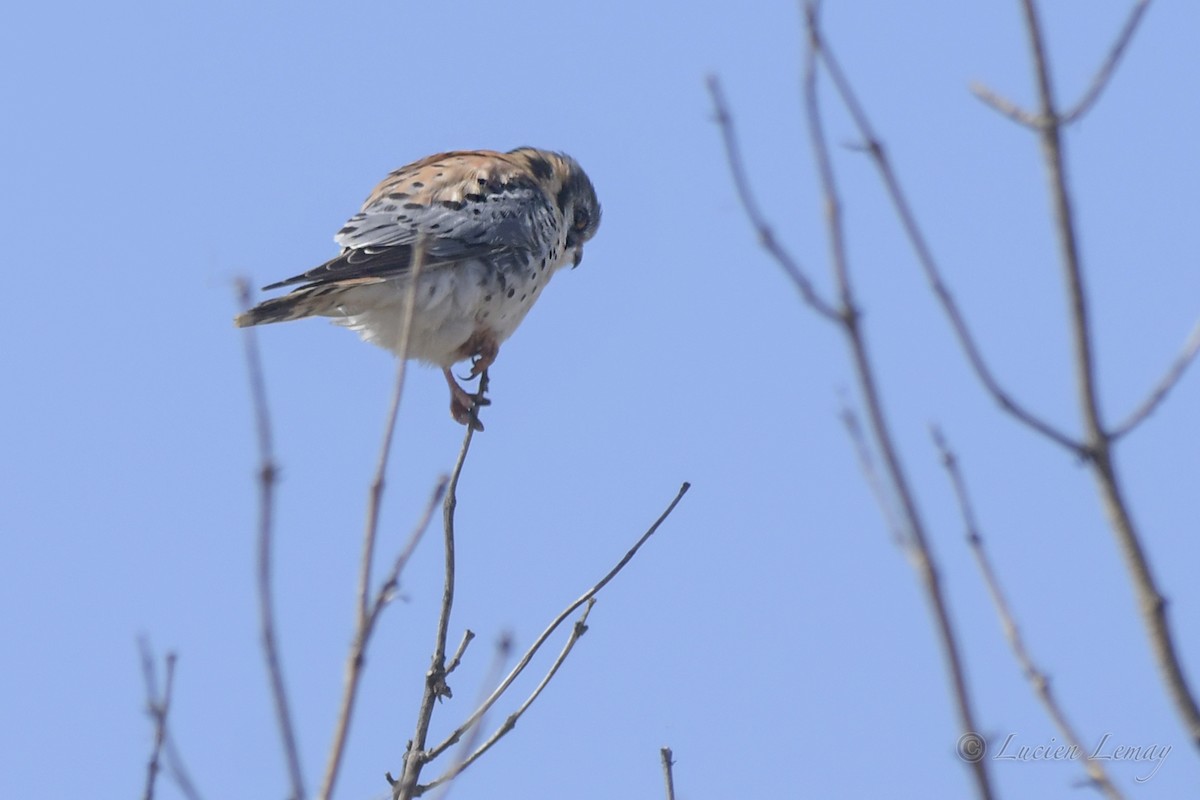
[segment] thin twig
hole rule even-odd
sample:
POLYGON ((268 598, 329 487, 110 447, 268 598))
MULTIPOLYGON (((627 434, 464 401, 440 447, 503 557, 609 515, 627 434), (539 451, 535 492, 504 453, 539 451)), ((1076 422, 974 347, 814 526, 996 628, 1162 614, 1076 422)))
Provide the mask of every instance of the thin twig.
POLYGON ((666 792, 666 800, 675 800, 675 796, 673 776, 673 769, 674 763, 672 750, 668 747, 664 747, 660 749, 660 755, 664 773, 666 792))
MULTIPOLYGON (((270 418, 266 397, 262 366, 254 327, 245 327, 242 332, 254 411, 259 450, 259 512, 257 546, 257 580, 261 635, 267 671, 290 780, 292 800, 302 800, 306 797, 295 732, 284 682, 274 619, 271 566, 274 490, 277 477, 277 466, 274 459, 270 418)), ((238 291, 243 310, 250 309, 250 288, 246 280, 238 280, 238 291)))
POLYGON ((147 766, 147 777, 142 800, 153 800, 156 779, 161 769, 160 760, 164 744, 167 737, 167 723, 172 695, 176 654, 168 651, 164 659, 164 685, 161 695, 158 689, 156 664, 148 642, 143 637, 139 642, 142 669, 147 695, 147 710, 154 723, 154 740, 147 766))
POLYGON ((690 488, 690 484, 685 482, 668 506, 650 527, 635 543, 609 572, 589 589, 564 609, 542 632, 524 654, 516 665, 483 703, 443 741, 425 754, 425 762, 435 758, 458 741, 465 732, 475 725, 478 721, 504 693, 530 662, 539 649, 565 619, 590 600, 621 571, 668 517, 690 488))
POLYGON ((1042 30, 1035 0, 1021 0, 1035 74, 1041 114, 1055 123, 1042 128, 1039 137, 1049 183, 1061 264, 1066 281, 1073 343, 1075 375, 1085 434, 1085 449, 1104 507, 1138 596, 1139 608, 1164 682, 1194 744, 1200 749, 1200 707, 1185 675, 1166 615, 1166 602, 1155 581, 1117 473, 1111 434, 1107 432, 1100 413, 1089 315, 1073 208, 1067 184, 1064 147, 1042 30))
POLYGON ((1019 125, 1035 130, 1039 129, 1043 125, 1043 121, 1034 114, 1022 108, 1014 102, 1004 97, 980 82, 972 82, 968 87, 970 92, 991 108, 1019 125))
POLYGON ((1070 125, 1088 112, 1109 83, 1122 56, 1136 31, 1152 0, 1137 0, 1122 29, 1101 66, 1094 76, 1088 89, 1075 106, 1060 117, 1060 125, 1070 125))
POLYGON ((734 185, 742 205, 757 235, 760 244, 780 266, 800 292, 803 299, 812 309, 830 321, 837 321, 837 311, 819 295, 799 264, 777 240, 771 227, 764 217, 750 188, 733 125, 719 80, 715 75, 710 75, 707 80, 708 88, 713 100, 716 119, 721 132, 734 185))
POLYGON ((467 628, 464 632, 463 637, 458 647, 450 660, 446 666, 446 675, 451 674, 459 665, 468 645, 475 637, 474 632, 467 628))
MULTIPOLYGON (((847 337, 873 440, 882 460, 892 492, 897 499, 910 543, 909 555, 930 603, 952 686, 961 729, 965 732, 977 732, 963 661, 936 563, 924 524, 884 413, 882 396, 869 355, 865 335, 861 327, 851 282, 837 185, 821 114, 817 80, 818 62, 832 63, 820 30, 817 5, 813 0, 805 0, 805 15, 808 43, 806 54, 804 88, 806 116, 825 203, 832 261, 841 299, 840 317, 842 330, 847 337)), ((982 759, 971 764, 980 798, 990 800, 993 794, 987 767, 982 759)), ((882 151, 874 137, 867 137, 873 151, 882 151)))
POLYGON ((1127 434, 1154 413, 1170 391, 1174 388, 1200 351, 1200 322, 1197 322, 1180 353, 1162 378, 1152 390, 1146 399, 1131 414, 1110 433, 1110 439, 1114 442, 1127 434))
POLYGON ((325 798, 331 797, 347 739, 358 687, 364 667, 367 647, 381 613, 394 596, 403 570, 430 523, 436 506, 442 499, 449 478, 442 475, 432 492, 423 513, 394 562, 392 568, 374 596, 367 615, 356 631, 346 663, 346 675, 341 708, 335 727, 335 732, 320 797, 325 798))
MULTIPOLYGON (((425 746, 435 704, 440 698, 450 696, 451 692, 445 680, 447 672, 445 664, 446 645, 455 588, 455 563, 454 516, 457 504, 457 487, 476 427, 467 424, 462 445, 450 478, 443 505, 444 559, 444 581, 442 601, 435 636, 435 643, 430 667, 427 671, 414 734, 403 757, 403 768, 399 779, 391 780, 393 800, 411 800, 418 785, 421 770, 427 761, 425 746)), ((479 396, 486 390, 487 375, 486 369, 480 376, 479 396)))
MULTIPOLYGON (((964 525, 968 543, 974 556, 998 615, 1006 638, 1022 670, 1051 719, 1069 745, 1080 753, 1088 753, 1080 736, 1067 719, 1051 688, 1049 677, 1037 665, 1029 653, 1009 604, 1000 586, 998 578, 987 554, 956 455, 947 444, 941 431, 935 427, 931 430, 931 435, 950 479, 964 525)), ((1123 795, 1113 783, 1100 762, 1084 755, 1084 767, 1093 783, 1111 800, 1123 800, 1123 795)))

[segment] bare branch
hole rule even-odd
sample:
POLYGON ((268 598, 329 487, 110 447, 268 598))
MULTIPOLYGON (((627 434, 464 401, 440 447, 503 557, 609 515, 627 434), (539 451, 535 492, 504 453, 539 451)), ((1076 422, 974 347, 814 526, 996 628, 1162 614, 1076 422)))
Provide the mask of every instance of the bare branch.
MULTIPOLYGON (((414 794, 419 795, 441 784, 441 790, 437 796, 439 800, 445 800, 450 790, 452 781, 476 757, 467 755, 475 748, 482 730, 481 726, 476 726, 460 745, 454 763, 446 775, 427 785, 417 787, 414 794)), ((485 687, 493 685, 500 675, 511 653, 513 645, 511 635, 504 633, 496 645, 492 662, 481 685, 485 687)))
MULTIPOLYGON (((804 88, 806 115, 825 202, 827 225, 834 271, 841 299, 838 317, 849 344, 874 443, 880 454, 892 491, 897 499, 911 543, 910 558, 919 576, 931 607, 951 682, 960 725, 964 732, 977 732, 962 658, 927 533, 883 410, 883 403, 856 307, 851 282, 840 210, 841 206, 817 93, 817 62, 834 63, 820 32, 817 2, 806 0, 804 8, 808 42, 805 65, 804 88)), ((971 764, 980 798, 991 800, 993 793, 986 763, 979 759, 971 764)), ((872 152, 882 153, 876 137, 867 136, 872 152)), ((852 96, 842 87, 843 101, 852 96)), ((851 112, 863 119, 856 106, 851 112)), ((836 82, 841 76, 830 72, 836 82)))
MULTIPOLYGON (((306 796, 295 733, 284 682, 274 621, 271 568, 274 490, 278 472, 273 453, 270 417, 266 397, 262 366, 254 327, 247 327, 242 330, 259 446, 259 512, 257 546, 257 581, 261 635, 266 665, 291 785, 291 800, 303 800, 306 796)), ((251 304, 249 284, 244 280, 238 280, 238 289, 242 310, 248 310, 251 304)))
POLYGON ((949 320, 955 335, 977 377, 1002 409, 1022 423, 1069 450, 1076 456, 1084 455, 1082 444, 1025 408, 1002 387, 987 364, 958 306, 945 282, 942 271, 935 258, 882 144, 833 53, 817 33, 815 49, 865 143, 865 147, 880 174, 886 189, 925 276, 949 320))
POLYGON ((1101 66, 1093 78, 1090 86, 1083 96, 1074 107, 1061 116, 1060 124, 1068 126, 1087 113, 1107 86, 1122 56, 1133 37, 1151 0, 1137 0, 1122 29, 1101 66))
POLYGON ((770 225, 766 221, 749 186, 736 137, 736 131, 717 76, 709 76, 707 83, 714 105, 716 117, 726 150, 727 159, 738 196, 747 216, 755 230, 760 244, 780 266, 795 285, 806 303, 815 311, 830 321, 837 321, 837 312, 831 305, 820 297, 798 263, 778 242, 770 225))
MULTIPOLYGON (((1001 622, 1002 629, 1019 664, 1049 716, 1068 744, 1081 753, 1089 753, 1081 738, 1068 720, 1052 691, 1049 677, 1037 665, 1028 651, 1013 614, 985 549, 976 518, 956 456, 947 444, 940 430, 934 426, 930 432, 952 485, 963 521, 967 539, 1001 622)), ((1123 800, 1123 795, 1112 782, 1100 761, 1084 756, 1084 765, 1091 782, 1111 800, 1123 800)))
POLYGON ((666 790, 666 800, 675 800, 674 784, 673 779, 673 769, 674 763, 672 750, 668 747, 663 747, 660 751, 661 760, 663 768, 666 790))
POLYGON ((1164 376, 1152 390, 1146 400, 1133 411, 1128 418, 1117 426, 1110 434, 1110 439, 1114 442, 1127 434, 1154 413, 1170 391, 1174 388, 1200 351, 1200 322, 1197 322, 1183 348, 1164 376))
POLYGON ((418 795, 436 786, 448 783, 477 760, 510 731, 515 727, 516 723, 542 692, 557 672, 577 642, 587 630, 586 621, 589 614, 596 601, 593 596, 588 601, 582 614, 573 627, 571 635, 543 678, 527 698, 484 743, 477 748, 473 747, 481 730, 481 724, 474 725, 464 741, 463 750, 471 754, 461 759, 443 774, 429 784, 418 789, 418 795))
POLYGON ((1061 261, 1067 287, 1077 388, 1085 432, 1085 448, 1102 502, 1138 596, 1139 608, 1165 685, 1196 746, 1200 749, 1200 707, 1185 675, 1166 616, 1166 602, 1156 584, 1116 471, 1111 435, 1106 430, 1099 411, 1094 360, 1087 301, 1073 209, 1066 178, 1064 148, 1040 21, 1035 0, 1021 0, 1034 68, 1041 113, 1045 119, 1055 121, 1041 130, 1039 137, 1049 183, 1061 261))

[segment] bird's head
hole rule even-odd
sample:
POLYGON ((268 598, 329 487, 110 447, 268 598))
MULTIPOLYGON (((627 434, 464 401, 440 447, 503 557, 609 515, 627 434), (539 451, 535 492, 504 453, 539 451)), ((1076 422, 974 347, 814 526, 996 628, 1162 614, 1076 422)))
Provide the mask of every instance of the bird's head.
POLYGON ((583 245, 595 235, 601 220, 601 208, 591 181, 578 162, 566 154, 539 150, 532 148, 519 148, 511 153, 529 159, 531 172, 539 177, 543 175, 567 228, 565 258, 570 260, 573 266, 578 266, 583 256, 583 245))

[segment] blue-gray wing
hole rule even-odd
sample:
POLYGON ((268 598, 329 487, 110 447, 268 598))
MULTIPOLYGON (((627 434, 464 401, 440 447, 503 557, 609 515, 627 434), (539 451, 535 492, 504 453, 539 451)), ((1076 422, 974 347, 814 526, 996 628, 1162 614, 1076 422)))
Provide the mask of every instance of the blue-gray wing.
POLYGON ((339 256, 305 273, 271 285, 267 289, 300 283, 321 284, 336 281, 397 276, 410 269, 417 241, 423 242, 423 269, 437 268, 469 258, 522 254, 545 256, 553 245, 561 222, 556 205, 531 176, 520 171, 502 153, 480 152, 440 154, 395 171, 377 187, 361 208, 334 237, 343 250, 339 256))

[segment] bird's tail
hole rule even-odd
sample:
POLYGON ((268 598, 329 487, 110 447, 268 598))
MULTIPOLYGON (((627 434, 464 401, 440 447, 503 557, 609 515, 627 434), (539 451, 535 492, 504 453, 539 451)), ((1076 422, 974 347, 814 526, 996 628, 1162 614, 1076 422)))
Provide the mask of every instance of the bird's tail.
POLYGON ((335 286, 327 285, 318 285, 301 288, 282 296, 265 300, 254 307, 236 316, 234 321, 237 327, 245 327, 293 320, 307 317, 337 314, 337 301, 329 296, 335 286))

